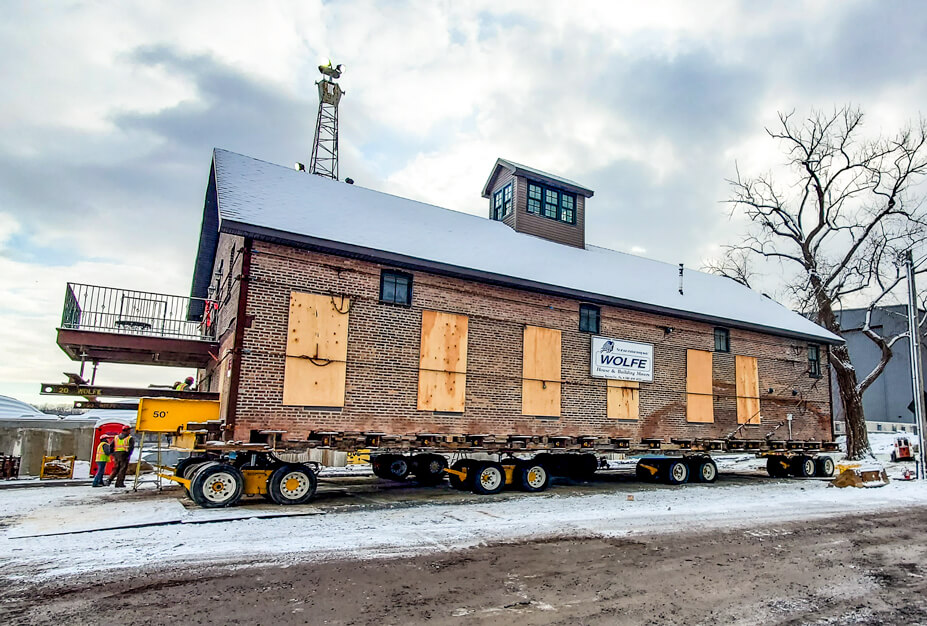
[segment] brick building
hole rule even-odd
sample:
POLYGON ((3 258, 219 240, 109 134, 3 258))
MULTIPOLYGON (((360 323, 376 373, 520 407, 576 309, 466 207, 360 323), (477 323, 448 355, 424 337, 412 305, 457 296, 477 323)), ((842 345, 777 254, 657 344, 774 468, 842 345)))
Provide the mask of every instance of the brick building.
MULTIPOLYGON (((730 434, 757 439, 776 429, 785 439, 787 418, 794 438, 828 440, 833 436, 826 350, 840 339, 771 300, 730 280, 586 244, 583 221, 594 192, 574 182, 502 159, 495 163, 481 195, 489 202, 489 219, 419 203, 216 149, 209 179, 191 296, 206 299, 220 351, 200 373, 199 389, 219 392, 230 438, 257 441, 259 430, 285 430, 284 440, 304 440, 313 432, 353 432, 576 436, 647 438, 720 438, 730 434)), ((188 314, 194 319, 205 313, 194 305, 188 314)))

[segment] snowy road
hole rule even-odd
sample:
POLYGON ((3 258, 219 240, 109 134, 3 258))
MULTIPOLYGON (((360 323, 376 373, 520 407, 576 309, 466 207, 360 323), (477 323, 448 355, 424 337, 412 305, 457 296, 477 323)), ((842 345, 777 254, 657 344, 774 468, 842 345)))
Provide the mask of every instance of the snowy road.
POLYGON ((352 498, 352 507, 338 506, 337 499, 323 499, 296 517, 223 520, 223 516, 257 514, 267 507, 211 511, 184 508, 177 491, 122 493, 78 487, 0 490, 0 574, 10 580, 33 580, 118 567, 151 568, 220 563, 270 563, 309 562, 348 558, 362 559, 438 552, 499 542, 573 536, 619 538, 684 531, 749 528, 766 524, 927 506, 927 484, 896 481, 879 489, 836 489, 819 480, 776 480, 725 476, 714 485, 688 485, 672 488, 624 481, 584 486, 559 486, 541 495, 511 494, 498 498, 479 498, 441 488, 403 488, 402 498, 373 490, 352 498), (102 525, 152 524, 161 521, 170 524, 87 532, 102 525), (123 558, 112 560, 113 550, 123 558), (76 534, 52 534, 77 530, 76 534))

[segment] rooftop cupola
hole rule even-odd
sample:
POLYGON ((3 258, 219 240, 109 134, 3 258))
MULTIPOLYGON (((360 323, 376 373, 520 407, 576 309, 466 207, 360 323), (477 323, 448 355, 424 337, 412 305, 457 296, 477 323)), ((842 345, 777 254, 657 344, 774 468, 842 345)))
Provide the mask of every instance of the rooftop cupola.
POLYGON ((498 158, 484 186, 482 197, 489 199, 489 217, 506 224, 518 232, 534 235, 562 244, 585 248, 585 199, 593 196, 594 191, 567 179, 507 160, 498 158))

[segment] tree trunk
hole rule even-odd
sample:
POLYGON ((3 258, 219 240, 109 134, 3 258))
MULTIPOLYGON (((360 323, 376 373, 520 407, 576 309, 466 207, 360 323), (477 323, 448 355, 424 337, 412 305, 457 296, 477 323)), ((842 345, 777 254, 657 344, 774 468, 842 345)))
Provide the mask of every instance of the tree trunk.
POLYGON ((863 409, 862 394, 857 391, 858 386, 855 369, 851 366, 847 346, 832 346, 830 352, 830 359, 833 366, 839 393, 844 412, 846 429, 847 445, 847 460, 859 460, 872 455, 863 409))

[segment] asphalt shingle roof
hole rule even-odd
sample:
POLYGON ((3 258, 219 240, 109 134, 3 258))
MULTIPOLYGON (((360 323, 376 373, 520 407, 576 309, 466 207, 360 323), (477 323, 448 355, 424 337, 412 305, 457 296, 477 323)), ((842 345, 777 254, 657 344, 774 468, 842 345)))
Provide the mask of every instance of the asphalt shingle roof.
POLYGON ((684 296, 678 291, 678 266, 596 246, 577 248, 516 232, 503 223, 339 182, 216 148, 214 158, 219 231, 324 248, 329 243, 369 252, 373 258, 385 253, 392 259, 427 263, 467 275, 475 273, 494 281, 558 293, 585 294, 590 298, 626 306, 831 343, 843 341, 839 337, 776 302, 729 279, 688 269, 684 273, 684 296))

